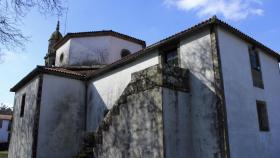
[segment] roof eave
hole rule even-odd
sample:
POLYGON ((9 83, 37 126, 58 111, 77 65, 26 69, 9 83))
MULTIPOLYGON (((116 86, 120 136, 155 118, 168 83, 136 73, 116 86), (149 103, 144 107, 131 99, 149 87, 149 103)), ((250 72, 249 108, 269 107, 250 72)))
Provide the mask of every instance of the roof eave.
POLYGON ((167 44, 168 43, 175 41, 179 41, 182 38, 188 35, 190 35, 202 29, 206 29, 210 27, 212 23, 211 19, 206 21, 205 21, 188 29, 178 33, 165 39, 158 42, 150 46, 126 57, 109 65, 105 66, 105 67, 98 70, 90 75, 86 76, 87 80, 89 80, 98 76, 102 75, 107 72, 114 69, 130 63, 145 55, 147 53, 155 49, 157 49, 167 44))
POLYGON ((186 36, 197 32, 198 31, 215 26, 220 26, 233 33, 244 40, 255 45, 260 49, 264 51, 264 53, 268 54, 276 58, 280 63, 280 56, 278 53, 267 47, 261 43, 252 38, 226 23, 220 20, 216 17, 212 17, 214 18, 209 19, 194 26, 188 29, 178 33, 165 39, 158 42, 146 48, 128 56, 107 66, 98 70, 90 75, 86 76, 88 80, 104 74, 105 73, 112 70, 127 64, 136 60, 147 53, 154 49, 157 49, 164 45, 173 41, 179 40, 182 38, 186 37, 186 36))
POLYGON ((237 36, 247 42, 251 44, 256 46, 256 47, 260 49, 265 53, 275 58, 279 61, 280 61, 280 54, 277 52, 271 49, 260 42, 259 42, 253 38, 240 31, 232 26, 226 23, 225 22, 218 19, 216 19, 215 22, 212 23, 215 24, 221 27, 237 36))
POLYGON ((40 74, 41 68, 38 66, 34 69, 26 76, 21 80, 13 87, 10 89, 10 92, 15 92, 22 87, 27 83, 33 79, 35 77, 40 74))
POLYGON ((56 45, 55 43, 54 49, 57 50, 59 48, 69 40, 69 39, 74 38, 90 37, 101 36, 112 36, 116 37, 136 43, 142 46, 142 48, 145 48, 146 46, 146 42, 142 40, 138 39, 134 37, 123 34, 122 34, 111 30, 105 31, 87 32, 69 33, 67 33, 56 45))
POLYGON ((44 74, 49 74, 58 76, 72 79, 81 80, 85 80, 85 76, 83 75, 77 75, 65 73, 57 71, 53 71, 45 69, 43 66, 38 66, 34 69, 26 76, 21 80, 13 87, 9 90, 12 92, 16 92, 17 91, 32 80, 33 79, 39 75, 44 74))

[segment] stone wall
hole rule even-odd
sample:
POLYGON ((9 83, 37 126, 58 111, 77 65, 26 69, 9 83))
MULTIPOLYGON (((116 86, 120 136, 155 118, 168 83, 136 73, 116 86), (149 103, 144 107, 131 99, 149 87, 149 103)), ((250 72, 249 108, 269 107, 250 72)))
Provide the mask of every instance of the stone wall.
MULTIPOLYGON (((179 90, 185 93, 188 92, 188 84, 181 84, 188 82, 188 71, 178 68, 162 67, 157 65, 133 74, 131 82, 129 84, 118 101, 108 113, 97 132, 96 146, 94 149, 96 158, 114 157, 119 158, 124 157, 139 158, 143 157, 148 158, 163 158, 165 153, 164 148, 164 137, 163 98, 163 90, 168 89, 176 91, 179 90)), ((173 104, 168 104, 167 102, 166 106, 173 106, 173 104)))
POLYGON ((110 110, 120 97, 123 93, 125 89, 131 81, 131 74, 135 72, 143 70, 151 66, 158 64, 158 51, 153 51, 148 55, 124 66, 122 66, 112 71, 99 76, 88 82, 87 101, 88 105, 87 106, 87 132, 94 132, 100 124, 104 117, 103 115, 104 111, 108 109, 110 110))
POLYGON ((148 90, 135 94, 126 97, 127 102, 119 105, 119 115, 112 116, 111 121, 111 127, 103 127, 102 136, 102 144, 99 145, 98 150, 98 158, 105 158, 111 157, 120 158, 125 157, 138 158, 142 157, 149 158, 159 158, 163 157, 163 134, 162 111, 162 101, 160 95, 163 88, 157 88, 148 90))

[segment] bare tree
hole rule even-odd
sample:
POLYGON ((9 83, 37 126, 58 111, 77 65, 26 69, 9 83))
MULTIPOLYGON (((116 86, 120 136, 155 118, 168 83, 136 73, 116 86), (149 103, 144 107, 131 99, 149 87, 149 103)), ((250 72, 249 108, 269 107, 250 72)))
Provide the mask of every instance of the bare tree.
POLYGON ((0 103, 0 114, 8 115, 12 115, 13 110, 11 110, 13 109, 9 107, 3 103, 0 103))
POLYGON ((22 34, 22 32, 18 27, 18 25, 22 24, 22 19, 31 9, 36 8, 37 8, 40 13, 44 15, 50 14, 55 15, 61 15, 63 12, 63 6, 66 0, 0 0, 0 60, 3 55, 3 51, 1 54, 1 49, 5 48, 6 49, 23 48, 24 46, 24 42, 29 38, 22 34))

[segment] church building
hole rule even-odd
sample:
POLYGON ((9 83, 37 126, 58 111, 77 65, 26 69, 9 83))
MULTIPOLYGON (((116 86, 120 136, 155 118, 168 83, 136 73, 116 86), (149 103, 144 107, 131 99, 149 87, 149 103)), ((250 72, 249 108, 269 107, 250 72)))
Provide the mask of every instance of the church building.
POLYGON ((15 93, 14 109, 9 150, 9 158, 181 158, 278 158, 280 154, 280 77, 279 61, 280 57, 278 53, 214 16, 211 18, 149 46, 143 40, 110 30, 87 32, 69 33, 64 36, 59 32, 59 22, 55 31, 50 38, 44 66, 37 66, 10 90, 15 93))

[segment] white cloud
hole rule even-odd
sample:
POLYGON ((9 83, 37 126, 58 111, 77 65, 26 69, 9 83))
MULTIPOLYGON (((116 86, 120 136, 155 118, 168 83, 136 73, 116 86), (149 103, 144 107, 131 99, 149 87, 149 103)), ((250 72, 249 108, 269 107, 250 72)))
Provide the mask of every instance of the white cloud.
POLYGON ((263 15, 264 10, 260 8, 262 4, 262 0, 165 0, 165 4, 169 6, 175 6, 179 9, 186 11, 195 11, 196 13, 199 17, 217 15, 221 15, 226 19, 233 20, 238 21, 236 20, 241 20, 246 18, 250 15, 263 15))

